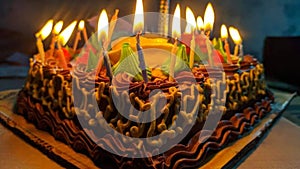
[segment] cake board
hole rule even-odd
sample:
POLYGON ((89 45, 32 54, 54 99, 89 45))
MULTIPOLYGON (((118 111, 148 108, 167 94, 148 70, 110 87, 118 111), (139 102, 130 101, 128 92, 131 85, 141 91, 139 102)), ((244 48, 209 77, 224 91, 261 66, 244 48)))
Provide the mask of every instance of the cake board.
MULTIPOLYGON (((15 101, 19 90, 9 90, 0 92, 0 122, 9 129, 24 140, 29 144, 36 148, 51 159, 66 168, 99 168, 94 165, 93 161, 83 154, 75 152, 73 149, 64 143, 54 139, 54 137, 47 132, 36 129, 34 125, 27 122, 25 118, 17 114, 13 113, 15 101)), ((243 135, 243 137, 225 147, 215 155, 200 168, 231 168, 237 165, 247 157, 251 151, 253 151, 266 136, 272 127, 276 122, 292 99, 297 94, 292 92, 292 94, 279 91, 274 91, 276 101, 272 106, 273 110, 266 117, 262 119, 260 123, 256 125, 252 131, 243 135)))

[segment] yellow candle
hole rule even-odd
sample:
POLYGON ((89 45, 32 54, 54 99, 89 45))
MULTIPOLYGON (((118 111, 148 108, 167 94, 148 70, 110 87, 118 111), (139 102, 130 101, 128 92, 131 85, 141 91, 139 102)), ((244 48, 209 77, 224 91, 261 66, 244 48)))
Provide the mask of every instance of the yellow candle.
POLYGON ((208 4, 205 11, 204 16, 204 24, 206 36, 207 36, 206 41, 206 45, 208 53, 208 57, 209 63, 211 66, 214 66, 214 63, 212 57, 212 47, 209 39, 210 33, 213 28, 214 21, 215 17, 213 8, 211 4, 212 3, 208 3, 208 4))
POLYGON ((37 42, 36 43, 39 53, 42 65, 43 63, 44 65, 45 56, 44 47, 42 42, 42 38, 41 37, 37 37, 37 42))
POLYGON ((77 48, 79 40, 81 40, 81 33, 84 27, 84 22, 85 21, 81 20, 78 25, 78 30, 76 34, 75 41, 74 39, 73 51, 75 52, 77 48))
POLYGON ((50 49, 49 53, 50 52, 49 56, 52 57, 53 57, 54 50, 55 48, 55 44, 57 40, 57 36, 60 32, 62 28, 63 24, 63 21, 60 21, 56 23, 53 29, 52 34, 52 39, 50 45, 50 49))
POLYGON ((224 46, 227 57, 227 61, 230 65, 232 62, 231 57, 229 44, 227 38, 228 40, 228 33, 226 25, 222 24, 221 27, 221 38, 224 42, 225 43, 224 46))
POLYGON ((118 17, 119 9, 116 9, 114 15, 112 16, 110 24, 109 23, 108 38, 106 45, 105 43, 105 48, 107 49, 109 44, 111 41, 112 36, 116 23, 118 17))
POLYGON ((213 28, 215 17, 213 8, 211 3, 208 3, 208 4, 205 11, 204 16, 204 27, 205 31, 209 31, 210 32, 213 28))
POLYGON ((240 35, 237 29, 233 27, 229 27, 229 31, 230 35, 232 38, 235 44, 234 52, 234 56, 238 56, 238 54, 239 48, 242 42, 241 36, 240 35))
POLYGON ((187 22, 186 32, 187 34, 187 31, 191 31, 192 37, 190 45, 190 50, 189 63, 189 67, 192 69, 194 65, 194 58, 195 42, 195 38, 196 22, 195 17, 192 11, 188 6, 186 9, 186 19, 188 23, 187 22))
POLYGON ((101 53, 103 57, 101 57, 100 62, 101 65, 97 65, 101 67, 97 68, 97 74, 99 73, 102 67, 103 62, 106 68, 106 74, 109 78, 111 82, 113 76, 110 59, 109 58, 107 53, 107 49, 105 47, 106 43, 107 45, 108 33, 108 19, 107 15, 106 10, 102 10, 102 11, 99 18, 98 27, 98 40, 100 40, 102 45, 102 51, 101 53))
POLYGON ((195 43, 195 38, 194 34, 193 34, 190 46, 190 58, 189 67, 192 69, 194 65, 194 57, 195 43))
POLYGON ((36 43, 39 53, 42 65, 43 63, 44 65, 45 56, 44 47, 42 41, 43 40, 50 34, 53 26, 53 21, 52 19, 48 21, 39 32, 35 34, 36 38, 37 38, 37 42, 36 43))
POLYGON ((169 81, 173 81, 174 75, 174 70, 176 62, 176 54, 178 49, 177 44, 178 42, 178 38, 180 38, 181 31, 180 18, 180 7, 178 3, 177 5, 174 14, 172 24, 172 37, 175 38, 174 46, 173 47, 171 52, 170 61, 169 79, 169 81))
POLYGON ((88 41, 88 38, 86 28, 84 24, 84 20, 83 22, 83 30, 82 30, 85 43, 89 42, 88 41))

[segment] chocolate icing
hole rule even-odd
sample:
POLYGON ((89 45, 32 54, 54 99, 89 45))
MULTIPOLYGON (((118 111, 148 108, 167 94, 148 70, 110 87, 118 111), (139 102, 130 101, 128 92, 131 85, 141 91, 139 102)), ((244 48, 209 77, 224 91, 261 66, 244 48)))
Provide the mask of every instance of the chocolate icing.
MULTIPOLYGON (((56 139, 61 140, 73 147, 77 151, 85 153, 99 166, 104 168, 193 168, 201 166, 212 154, 248 131, 270 110, 270 104, 273 100, 272 94, 266 91, 263 77, 263 66, 253 59, 247 58, 241 63, 241 67, 223 64, 224 73, 220 72, 220 68, 201 67, 193 69, 193 74, 183 71, 175 75, 175 82, 170 82, 165 78, 156 77, 146 84, 142 81, 134 81, 127 74, 121 73, 117 74, 113 80, 111 87, 104 71, 100 72, 100 76, 95 76, 95 72, 85 72, 85 65, 77 65, 71 73, 65 70, 58 70, 52 65, 43 66, 39 63, 31 60, 29 74, 25 87, 20 92, 18 98, 18 112, 36 125, 40 129, 49 131, 56 139), (104 136, 97 132, 94 128, 101 126, 97 119, 100 113, 109 124, 113 128, 118 132, 133 137, 147 137, 157 135, 163 132, 173 123, 173 119, 179 116, 178 111, 181 101, 187 102, 186 97, 195 95, 192 91, 200 94, 195 106, 199 106, 196 122, 184 140, 165 153, 153 157, 137 159, 117 156, 106 151, 96 144, 105 145, 116 151, 131 151, 131 144, 123 145, 119 138, 109 134, 104 136), (133 106, 139 110, 147 110, 153 103, 149 101, 150 92, 157 89, 162 90, 167 98, 166 105, 155 107, 161 107, 162 115, 151 123, 137 124, 125 119, 115 108, 110 96, 112 92, 126 96, 133 106), (209 111, 209 107, 223 110, 223 117, 214 131, 201 130, 209 111), (89 106, 93 102, 86 97, 93 94, 96 98, 100 112, 95 112, 93 107, 89 106), (180 91, 178 87, 181 83, 190 84, 180 91), (76 118, 82 116, 87 120, 83 123, 76 118), (77 91, 76 96, 72 96, 72 88, 77 91), (80 107, 74 107, 73 101, 79 103, 80 107), (216 103, 226 101, 225 107, 216 103), (178 99, 183 95, 183 100, 178 99), (195 83, 191 82, 196 79, 195 83)), ((188 110, 184 116, 190 114, 188 110)), ((128 110, 124 106, 123 111, 128 110)), ((153 143, 154 147, 159 145, 153 143)))

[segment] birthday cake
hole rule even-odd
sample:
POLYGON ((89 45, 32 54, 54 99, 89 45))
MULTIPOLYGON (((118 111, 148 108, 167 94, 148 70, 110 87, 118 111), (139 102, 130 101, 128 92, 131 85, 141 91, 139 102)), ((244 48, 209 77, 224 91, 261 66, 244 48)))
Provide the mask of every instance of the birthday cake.
POLYGON ((200 167, 213 155, 251 130, 271 109, 271 104, 274 100, 272 93, 266 88, 263 65, 250 55, 242 55, 238 61, 234 62, 236 56, 223 57, 225 53, 218 42, 212 42, 213 58, 209 62, 205 62, 204 55, 209 57, 210 50, 206 47, 202 51, 201 42, 207 40, 206 35, 200 35, 196 44, 201 52, 195 52, 194 62, 190 65, 191 48, 187 48, 188 44, 182 41, 175 53, 176 60, 172 69, 172 59, 167 60, 159 67, 151 67, 141 68, 140 51, 138 45, 134 50, 129 42, 123 40, 117 53, 115 49, 102 53, 103 57, 102 63, 95 57, 93 45, 87 45, 76 51, 69 52, 63 47, 45 52, 45 58, 40 54, 30 60, 30 67, 25 85, 18 94, 17 105, 17 112, 31 122, 39 129, 48 131, 54 138, 63 142, 70 146, 77 152, 86 154, 99 168, 195 168, 200 167), (62 61, 61 55, 70 57, 66 60, 62 61), (135 50, 139 50, 137 55, 135 50), (232 62, 227 59, 232 58, 232 62))

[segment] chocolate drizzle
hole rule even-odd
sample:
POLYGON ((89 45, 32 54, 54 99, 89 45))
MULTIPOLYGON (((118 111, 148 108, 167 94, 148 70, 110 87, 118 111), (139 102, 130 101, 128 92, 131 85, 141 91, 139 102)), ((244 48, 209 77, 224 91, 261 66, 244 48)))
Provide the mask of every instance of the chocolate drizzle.
MULTIPOLYGON (((245 108, 241 113, 237 113, 228 120, 221 120, 218 125, 215 131, 209 131, 201 130, 191 138, 190 142, 186 145, 179 144, 174 147, 162 155, 159 155, 151 158, 133 159, 113 155, 103 150, 95 143, 90 139, 91 134, 85 134, 92 131, 79 129, 76 123, 76 119, 72 120, 66 119, 62 120, 59 118, 58 111, 49 114, 44 112, 43 107, 38 103, 34 103, 23 91, 19 93, 18 102, 19 108, 18 112, 22 114, 30 121, 36 124, 38 128, 51 132, 55 138, 71 145, 76 151, 83 152, 90 156, 93 161, 105 169, 108 166, 103 166, 103 164, 107 164, 108 159, 117 164, 116 166, 109 166, 112 168, 137 168, 141 167, 154 168, 195 168, 204 164, 205 160, 215 152, 221 149, 229 143, 247 132, 264 117, 264 115, 270 111, 270 105, 273 100, 270 98, 266 97, 252 107, 245 108)), ((114 148, 117 148, 121 151, 126 148, 121 145, 117 138, 110 135, 108 135, 100 140, 99 140, 98 144, 112 144, 114 148)))
MULTIPOLYGON (((248 131, 270 110, 270 105, 273 100, 272 94, 267 92, 262 76, 263 67, 254 60, 247 59, 241 64, 241 68, 234 65, 224 65, 224 73, 217 68, 205 68, 201 67, 193 69, 193 74, 185 71, 179 72, 175 75, 175 82, 170 82, 165 78, 156 77, 146 84, 142 81, 135 81, 125 73, 118 73, 113 80, 111 86, 104 72, 100 72, 100 76, 95 77, 95 72, 85 72, 85 64, 74 67, 73 72, 59 70, 50 65, 43 66, 37 62, 31 62, 28 79, 24 88, 20 91, 17 102, 18 112, 36 125, 40 129, 47 130, 57 139, 63 141, 77 151, 85 153, 99 166, 103 168, 193 168, 201 166, 211 155, 248 131), (164 153, 148 158, 132 158, 122 157, 109 153, 98 145, 104 145, 116 152, 120 151, 124 152, 137 151, 132 149, 133 143, 123 144, 119 137, 110 134, 102 135, 94 129, 101 126, 99 117, 103 115, 107 123, 119 133, 133 137, 150 137, 164 132, 173 124, 173 120, 181 116, 189 117, 193 110, 187 109, 179 113, 180 106, 192 101, 195 107, 199 107, 196 113, 196 123, 183 141, 164 153), (168 101, 161 106, 153 105, 160 108, 162 114, 158 119, 146 124, 132 122, 121 115, 113 104, 111 96, 113 92, 121 97, 127 96, 129 102, 139 110, 146 110, 154 103, 149 100, 150 93, 157 89, 162 90, 168 101), (202 130, 203 125, 209 113, 209 109, 215 109, 222 110, 223 117, 214 131, 202 130), (99 112, 92 106, 94 102, 86 98, 91 95, 95 96, 99 107, 99 112), (70 89, 78 91, 73 97, 70 89), (225 102, 225 106, 219 105, 221 101, 225 102), (178 88, 184 83, 185 88, 178 88), (84 122, 77 120, 83 117, 84 122), (81 103, 76 107, 73 103, 81 103), (196 98, 191 101, 186 98, 196 98)), ((123 111, 139 116, 126 107, 123 107, 123 111)), ((156 143, 152 143, 154 148, 160 146, 156 143)), ((145 153, 151 153, 158 150, 154 149, 145 153)))

